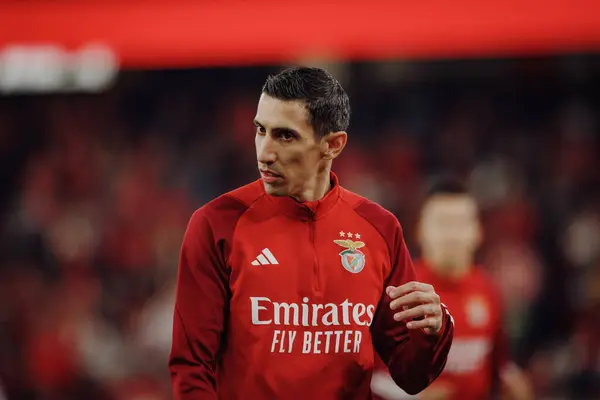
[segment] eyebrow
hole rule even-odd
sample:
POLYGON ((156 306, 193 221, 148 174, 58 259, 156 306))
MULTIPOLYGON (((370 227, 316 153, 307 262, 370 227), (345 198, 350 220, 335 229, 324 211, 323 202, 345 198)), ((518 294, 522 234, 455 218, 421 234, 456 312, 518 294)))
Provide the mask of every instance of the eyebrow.
MULTIPOLYGON (((281 132, 288 132, 299 136, 299 132, 295 129, 287 127, 275 127, 271 129, 276 132, 278 131, 281 132)), ((261 123, 256 119, 254 119, 253 122, 255 126, 264 128, 264 125, 261 123)))

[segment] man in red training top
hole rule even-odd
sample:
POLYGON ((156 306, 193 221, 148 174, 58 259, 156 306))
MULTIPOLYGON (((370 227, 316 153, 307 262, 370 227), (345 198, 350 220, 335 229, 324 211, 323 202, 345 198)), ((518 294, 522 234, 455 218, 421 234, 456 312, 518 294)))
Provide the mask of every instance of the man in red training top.
MULTIPOLYGON (((498 392, 498 384, 503 395, 510 399, 530 399, 531 395, 525 378, 516 366, 509 362, 507 343, 502 331, 501 304, 495 285, 479 268, 474 267, 474 256, 482 238, 476 203, 460 182, 448 177, 436 183, 431 189, 422 210, 418 236, 422 252, 422 262, 416 267, 417 279, 434 285, 447 306, 452 310, 455 321, 455 336, 445 369, 435 383, 416 397, 420 399, 431 399, 481 400, 488 399, 498 392)), ((390 400, 413 398, 398 387, 383 368, 373 374, 372 391, 383 399, 390 400)))
POLYGON ((342 151, 346 143, 350 112, 349 98, 340 84, 326 71, 316 68, 293 68, 268 78, 263 88, 254 122, 256 129, 255 142, 260 180, 226 194, 208 203, 193 214, 184 237, 179 266, 172 350, 169 363, 175 399, 311 399, 371 399, 370 381, 374 365, 374 350, 383 359, 396 383, 409 393, 418 393, 428 386, 443 370, 453 335, 451 318, 432 286, 416 282, 414 271, 399 222, 393 215, 380 206, 342 188, 331 170, 332 162, 342 151))

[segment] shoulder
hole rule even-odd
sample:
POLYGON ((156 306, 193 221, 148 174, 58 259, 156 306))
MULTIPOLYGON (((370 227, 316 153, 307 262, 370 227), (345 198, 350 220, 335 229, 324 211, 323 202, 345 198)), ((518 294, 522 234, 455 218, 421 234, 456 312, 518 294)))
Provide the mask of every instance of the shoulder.
POLYGON ((343 201, 349 205, 354 211, 356 213, 376 228, 384 238, 390 237, 397 233, 401 234, 402 230, 401 226, 397 218, 394 214, 377 203, 348 190, 344 188, 341 188, 340 195, 343 201))
POLYGON ((394 214, 377 203, 363 197, 346 189, 341 188, 340 196, 342 200, 352 208, 354 212, 372 226, 379 234, 385 243, 389 253, 390 259, 394 263, 397 258, 397 254, 401 250, 403 241, 403 235, 402 228, 397 218, 394 214))
POLYGON ((475 265, 471 271, 470 278, 472 282, 482 287, 489 289, 497 290, 496 284, 492 276, 487 272, 483 266, 479 265, 475 265))
POLYGON ((481 266, 477 265, 472 271, 470 279, 473 284, 479 289, 481 293, 484 293, 487 298, 497 305, 501 304, 501 296, 500 289, 497 284, 493 277, 481 266))
POLYGON ((258 200, 265 195, 259 182, 253 182, 217 197, 196 210, 192 215, 188 226, 192 227, 200 225, 213 230, 232 232, 240 217, 258 200))

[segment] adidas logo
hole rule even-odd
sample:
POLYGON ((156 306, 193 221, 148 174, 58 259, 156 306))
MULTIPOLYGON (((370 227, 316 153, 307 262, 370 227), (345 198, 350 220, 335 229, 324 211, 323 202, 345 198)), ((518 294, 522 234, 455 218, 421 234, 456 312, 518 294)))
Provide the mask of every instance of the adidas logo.
POLYGON ((278 264, 277 260, 272 253, 268 248, 265 248, 251 264, 255 266, 261 265, 265 265, 278 264))

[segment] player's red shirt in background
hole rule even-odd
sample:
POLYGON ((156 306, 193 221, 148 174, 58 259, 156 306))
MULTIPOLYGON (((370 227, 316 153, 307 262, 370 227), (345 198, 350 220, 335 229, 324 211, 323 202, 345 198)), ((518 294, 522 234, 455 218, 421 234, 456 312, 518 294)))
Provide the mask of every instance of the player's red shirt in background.
MULTIPOLYGON (((501 299, 493 281, 479 267, 473 267, 467 276, 458 281, 449 281, 438 277, 426 265, 422 263, 416 266, 417 280, 432 284, 446 306, 452 311, 455 327, 454 339, 445 369, 431 386, 432 388, 445 386, 451 391, 451 400, 482 400, 491 398, 493 387, 497 384, 500 371, 510 365, 509 360, 507 342, 502 329, 502 311, 501 299)), ((407 395, 403 395, 396 387, 391 387, 393 382, 380 375, 380 368, 373 380, 373 387, 376 392, 389 390, 388 399, 411 398, 407 395)))
POLYGON ((453 336, 451 317, 445 311, 442 329, 439 336, 426 335, 422 330, 408 331, 405 324, 394 321, 389 298, 383 291, 387 285, 398 286, 416 278, 397 218, 381 207, 340 187, 336 177, 332 175, 333 188, 322 200, 302 204, 288 197, 274 197, 266 194, 262 182, 258 181, 222 196, 195 212, 186 231, 180 259, 172 350, 169 362, 175 399, 303 399, 371 399, 370 382, 374 364, 374 347, 388 365, 393 376, 409 391, 418 392, 428 385, 443 369, 453 336))

